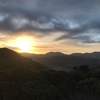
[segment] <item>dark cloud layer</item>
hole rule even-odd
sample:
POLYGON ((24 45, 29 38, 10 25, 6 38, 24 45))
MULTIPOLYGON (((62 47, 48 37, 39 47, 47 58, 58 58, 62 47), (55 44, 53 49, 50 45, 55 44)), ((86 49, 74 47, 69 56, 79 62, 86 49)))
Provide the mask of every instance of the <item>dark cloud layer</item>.
POLYGON ((37 31, 46 32, 47 35, 49 33, 47 32, 56 31, 60 31, 65 33, 65 34, 55 40, 56 41, 67 39, 72 39, 77 40, 83 43, 99 43, 100 41, 99 34, 100 36, 100 0, 0 0, 0 30, 3 31, 37 31))

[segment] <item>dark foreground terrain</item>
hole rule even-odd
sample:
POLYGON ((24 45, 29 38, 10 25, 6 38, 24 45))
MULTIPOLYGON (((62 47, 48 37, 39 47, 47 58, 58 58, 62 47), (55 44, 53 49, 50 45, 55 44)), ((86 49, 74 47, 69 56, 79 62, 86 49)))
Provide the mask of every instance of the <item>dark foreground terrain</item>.
POLYGON ((6 48, 2 48, 1 50, 0 48, 0 100, 100 100, 100 72, 99 67, 93 68, 92 69, 89 67, 85 65, 84 66, 74 67, 73 68, 70 72, 58 71, 48 69, 48 67, 42 65, 31 60, 32 59, 26 58, 21 56, 15 52, 6 48))

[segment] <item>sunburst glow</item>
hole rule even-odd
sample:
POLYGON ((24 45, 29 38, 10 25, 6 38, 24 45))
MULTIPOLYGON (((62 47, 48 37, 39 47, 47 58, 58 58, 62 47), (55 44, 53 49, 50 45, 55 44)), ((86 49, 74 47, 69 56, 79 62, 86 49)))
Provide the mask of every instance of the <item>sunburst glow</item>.
POLYGON ((23 37, 16 38, 15 42, 16 40, 16 46, 19 50, 20 48, 20 52, 31 52, 33 48, 34 42, 33 44, 33 39, 32 38, 27 36, 23 36, 23 37))

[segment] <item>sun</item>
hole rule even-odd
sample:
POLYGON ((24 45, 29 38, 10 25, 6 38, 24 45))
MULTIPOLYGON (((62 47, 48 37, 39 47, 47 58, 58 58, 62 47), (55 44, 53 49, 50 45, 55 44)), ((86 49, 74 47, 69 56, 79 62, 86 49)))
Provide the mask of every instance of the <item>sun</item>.
POLYGON ((31 41, 24 40, 26 41, 20 41, 20 45, 19 43, 17 47, 23 52, 29 52, 31 50, 32 46, 33 45, 29 42, 31 41))
POLYGON ((15 42, 16 40, 15 46, 20 50, 18 51, 23 52, 30 53, 31 52, 33 48, 33 43, 34 45, 33 40, 32 38, 27 36, 24 36, 22 37, 21 37, 16 38, 15 42))

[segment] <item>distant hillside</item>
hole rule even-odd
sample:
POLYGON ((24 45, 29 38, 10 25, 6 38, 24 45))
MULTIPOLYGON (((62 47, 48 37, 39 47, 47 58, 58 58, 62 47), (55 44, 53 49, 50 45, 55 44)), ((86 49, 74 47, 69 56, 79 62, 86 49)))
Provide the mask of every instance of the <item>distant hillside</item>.
POLYGON ((69 70, 74 66, 89 65, 87 66, 98 67, 100 64, 100 52, 88 53, 82 53, 84 54, 80 53, 76 53, 69 55, 64 54, 59 52, 52 52, 42 55, 30 55, 32 54, 28 55, 28 54, 25 55, 33 59, 33 61, 36 61, 49 67, 50 68, 58 70, 69 70))

